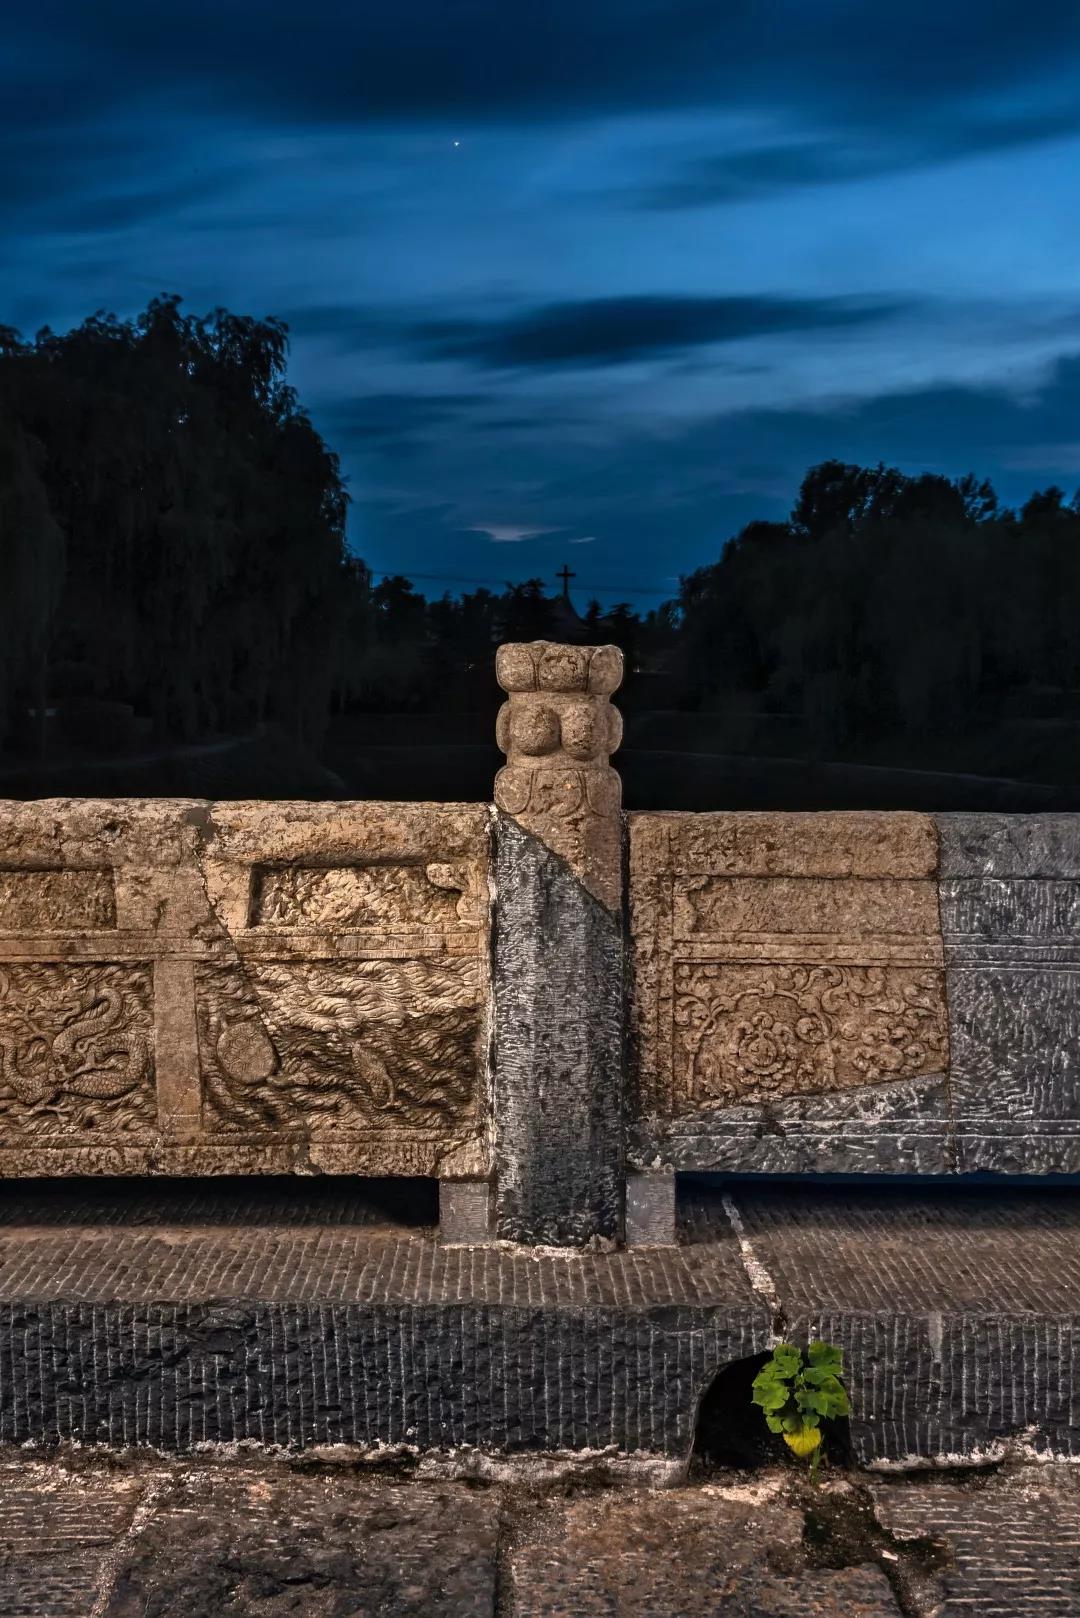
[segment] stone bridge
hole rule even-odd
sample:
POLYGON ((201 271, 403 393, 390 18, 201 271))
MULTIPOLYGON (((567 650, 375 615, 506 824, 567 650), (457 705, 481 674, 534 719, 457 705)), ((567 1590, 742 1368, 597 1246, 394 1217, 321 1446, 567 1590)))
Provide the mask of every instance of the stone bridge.
POLYGON ((1080 816, 825 813, 623 814, 618 773, 620 652, 539 642, 500 648, 498 741, 507 756, 490 805, 124 800, 13 802, 0 805, 0 1180, 77 1183, 64 1214, 29 1217, 10 1184, 0 1214, 0 1438, 62 1437, 181 1446, 212 1439, 687 1452, 701 1393, 724 1365, 762 1352, 781 1330, 843 1341, 857 1398, 852 1440, 861 1458, 982 1453, 1017 1432, 1056 1453, 1079 1451, 1080 1291, 1073 1217, 948 1200, 975 1176, 1055 1177, 1080 1171, 1080 816), (169 1179, 198 1177, 205 1206, 210 1176, 246 1176, 252 1192, 235 1217, 161 1215, 171 1234, 155 1236, 109 1212, 121 1176, 169 1209, 169 1179), (408 1229, 355 1229, 347 1210, 360 1176, 437 1178, 441 1243, 408 1229), (342 1207, 267 1235, 259 1176, 337 1176, 342 1207), (803 1176, 781 1214, 761 1189, 711 1194, 676 1220, 676 1175, 803 1176), (823 1175, 867 1178, 840 1203, 814 1203, 809 1181, 823 1175), (882 1177, 927 1186, 891 1203, 882 1177), (88 1176, 110 1188, 86 1213, 88 1176))

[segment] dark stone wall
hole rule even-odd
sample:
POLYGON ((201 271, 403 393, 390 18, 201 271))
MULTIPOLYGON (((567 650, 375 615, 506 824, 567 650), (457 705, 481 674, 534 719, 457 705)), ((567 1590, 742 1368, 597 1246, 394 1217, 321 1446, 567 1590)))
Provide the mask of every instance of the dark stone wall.
POLYGON ((498 898, 494 936, 494 1073, 495 1155, 497 1173, 496 1230, 500 1238, 537 1244, 582 1245, 597 1237, 612 1239, 619 1233, 622 1200, 623 942, 621 918, 592 896, 566 864, 508 816, 497 821, 495 866, 498 898))

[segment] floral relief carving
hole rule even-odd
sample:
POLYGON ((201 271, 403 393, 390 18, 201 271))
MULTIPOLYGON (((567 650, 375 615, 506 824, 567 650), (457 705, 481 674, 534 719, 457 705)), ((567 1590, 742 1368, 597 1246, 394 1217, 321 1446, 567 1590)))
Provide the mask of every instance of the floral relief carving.
POLYGON ((943 1072, 947 1067, 948 1047, 942 972, 905 967, 746 965, 683 962, 676 965, 674 1011, 677 1081, 689 1105, 759 1102, 943 1072))

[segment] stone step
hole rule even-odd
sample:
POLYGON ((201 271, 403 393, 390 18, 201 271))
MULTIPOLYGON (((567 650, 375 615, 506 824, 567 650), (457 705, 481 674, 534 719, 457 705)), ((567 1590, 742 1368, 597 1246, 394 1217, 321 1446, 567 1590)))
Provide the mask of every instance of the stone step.
POLYGON ((1080 1193, 1074 1190, 799 1189, 689 1182, 681 1188, 681 1245, 606 1252, 444 1244, 413 1206, 351 1181, 280 1185, 127 1187, 105 1182, 4 1187, 0 1201, 0 1439, 13 1443, 73 1441, 184 1450, 202 1442, 567 1451, 604 1450, 687 1458, 701 1398, 724 1366, 765 1353, 777 1334, 842 1344, 852 1400, 851 1450, 859 1463, 993 1458, 1010 1446, 1049 1456, 1080 1454, 1080 1193))

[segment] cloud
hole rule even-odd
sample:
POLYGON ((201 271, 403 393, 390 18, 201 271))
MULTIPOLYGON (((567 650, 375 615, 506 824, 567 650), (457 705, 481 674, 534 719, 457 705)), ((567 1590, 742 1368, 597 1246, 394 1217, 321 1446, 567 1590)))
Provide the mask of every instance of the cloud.
MULTIPOLYGON (((600 445, 593 434, 566 434, 557 410, 552 411, 548 439, 531 446, 499 476, 527 487, 528 509, 553 530, 590 540, 590 577, 610 581, 603 595, 610 600, 715 560, 727 539, 753 518, 781 518, 790 510, 802 477, 810 466, 831 457, 866 465, 882 460, 913 473, 929 469, 953 478, 969 471, 992 479, 1005 502, 1019 505, 1035 488, 1058 482, 1071 492, 1077 480, 1080 452, 1061 424, 1080 420, 1080 352, 1063 356, 1022 393, 1002 382, 963 386, 945 382, 911 389, 885 389, 870 397, 841 396, 812 405, 731 409, 651 430, 626 422, 600 445)), ((457 515, 480 483, 492 485, 490 451, 479 438, 433 444, 417 484, 445 502, 438 516, 414 499, 365 516, 362 490, 359 517, 373 558, 417 556, 411 565, 423 569, 435 553, 449 572, 477 573, 476 530, 462 531, 457 515)))
POLYGON ((546 534, 562 531, 557 527, 534 527, 497 523, 469 525, 465 531, 486 534, 494 544, 508 544, 519 543, 525 540, 546 534))
POLYGON ((567 542, 572 545, 583 545, 596 543, 596 535, 589 535, 571 539, 567 542))
POLYGON ((815 331, 877 323, 907 311, 911 304, 893 299, 848 297, 804 298, 748 295, 712 297, 653 294, 566 301, 544 305, 496 320, 451 319, 418 323, 412 330, 418 349, 433 358, 464 360, 489 369, 599 367, 624 364, 704 346, 781 333, 815 331))
POLYGON ((365 394, 334 401, 320 406, 319 417, 325 432, 357 439, 391 439, 403 436, 412 437, 445 430, 449 426, 462 423, 474 409, 491 408, 496 401, 496 395, 480 392, 430 393, 400 391, 365 394))
POLYGON ((870 5, 864 0, 772 0, 767 8, 742 0, 721 7, 709 0, 556 0, 525 9, 502 0, 397 0, 394 5, 357 5, 354 0, 309 0, 300 17, 290 0, 188 0, 181 23, 170 9, 129 0, 40 0, 6 22, 5 54, 11 65, 12 118, 50 122, 50 112, 116 104, 121 88, 154 85, 175 96, 211 96, 220 105, 255 107, 281 121, 453 120, 461 130, 482 122, 584 117, 596 112, 734 105, 758 108, 781 100, 814 109, 882 116, 886 109, 963 99, 1026 75, 1055 72, 1080 46, 1080 12, 1071 0, 922 0, 870 5))
POLYGON ((1030 111, 978 116, 968 113, 923 120, 915 127, 879 136, 853 129, 827 135, 778 140, 683 161, 664 179, 631 190, 625 195, 638 206, 653 209, 672 209, 748 201, 810 187, 860 181, 1011 149, 1080 136, 1080 110, 1075 103, 1059 111, 1044 107, 1030 111))

